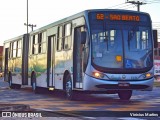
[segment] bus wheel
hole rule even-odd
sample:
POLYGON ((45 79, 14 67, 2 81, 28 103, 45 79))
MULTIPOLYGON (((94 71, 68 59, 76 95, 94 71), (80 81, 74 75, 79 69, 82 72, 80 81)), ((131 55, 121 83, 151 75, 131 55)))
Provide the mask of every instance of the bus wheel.
POLYGON ((33 73, 31 78, 32 86, 32 91, 35 93, 37 93, 36 81, 36 77, 35 73, 33 73))
POLYGON ((12 75, 13 74, 9 73, 8 78, 9 86, 11 89, 15 89, 15 86, 12 82, 12 75))
POLYGON ((69 75, 67 75, 65 84, 65 88, 66 98, 70 100, 73 100, 74 98, 74 91, 72 89, 72 83, 71 76, 69 75))
POLYGON ((122 100, 129 100, 131 98, 132 94, 132 90, 120 90, 118 93, 119 98, 122 100))

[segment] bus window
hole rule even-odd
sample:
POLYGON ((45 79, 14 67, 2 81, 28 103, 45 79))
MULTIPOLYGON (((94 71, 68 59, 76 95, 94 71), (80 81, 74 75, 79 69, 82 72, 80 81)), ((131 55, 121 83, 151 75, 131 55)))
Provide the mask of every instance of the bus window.
POLYGON ((38 38, 39 36, 38 41, 38 53, 42 53, 42 48, 41 50, 42 46, 42 33, 39 33, 38 38))
POLYGON ((13 44, 13 57, 16 57, 16 52, 17 46, 17 42, 16 40, 13 44))
POLYGON ((31 36, 30 49, 30 55, 33 54, 33 42, 34 36, 31 36))
POLYGON ((42 44, 41 42, 42 46, 41 44, 42 53, 45 53, 46 51, 46 39, 47 35, 46 37, 46 32, 43 32, 42 35, 42 44))
POLYGON ((148 30, 142 30, 145 29, 141 27, 139 28, 140 30, 135 31, 131 30, 133 31, 129 31, 128 37, 129 36, 128 38, 129 42, 129 46, 128 46, 130 51, 141 50, 149 49, 148 40, 149 36, 148 35, 148 30))
POLYGON ((92 34, 92 39, 94 43, 96 43, 98 39, 97 38, 97 34, 92 34))
POLYGON ((104 32, 100 32, 96 34, 92 34, 92 39, 95 44, 96 47, 98 43, 99 45, 100 43, 101 48, 104 48, 99 52, 102 52, 103 50, 103 52, 107 50, 108 51, 112 51, 113 48, 114 50, 113 46, 114 48, 116 34, 116 30, 108 30, 104 32))
POLYGON ((21 40, 17 41, 17 57, 20 57, 21 55, 21 40))
POLYGON ((12 58, 13 53, 12 50, 13 43, 10 43, 9 56, 8 58, 12 58))
POLYGON ((110 30, 110 42, 111 46, 114 45, 115 38, 116 32, 116 30, 110 30))
POLYGON ((32 54, 37 54, 38 52, 38 33, 37 35, 33 35, 32 38, 32 54))
POLYGON ((136 33, 136 41, 137 45, 136 43, 136 49, 140 49, 141 40, 140 39, 140 32, 138 30, 136 33))
POLYGON ((106 31, 106 35, 107 39, 108 49, 109 51, 112 50, 115 44, 116 30, 111 30, 113 29, 106 31))
POLYGON ((67 24, 65 25, 65 29, 64 33, 65 31, 65 35, 64 38, 65 36, 64 43, 64 49, 70 49, 71 45, 71 23, 67 24))
POLYGON ((147 49, 148 43, 148 31, 142 31, 142 49, 147 49))
POLYGON ((63 50, 62 49, 62 36, 63 38, 62 34, 63 35, 62 31, 62 27, 61 25, 58 29, 58 34, 57 47, 57 51, 63 50))
POLYGON ((105 32, 100 32, 99 34, 98 32, 99 42, 103 42, 107 39, 106 38, 105 32))
POLYGON ((38 40, 38 53, 45 53, 46 49, 46 32, 41 32, 43 33, 39 33, 38 36, 39 37, 38 40))

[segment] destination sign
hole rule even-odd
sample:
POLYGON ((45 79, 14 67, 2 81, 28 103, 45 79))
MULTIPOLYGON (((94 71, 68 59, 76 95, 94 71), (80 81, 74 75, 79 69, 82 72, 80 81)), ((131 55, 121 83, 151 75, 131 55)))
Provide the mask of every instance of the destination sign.
POLYGON ((123 14, 125 15, 121 14, 110 14, 106 16, 104 15, 106 14, 103 14, 99 13, 101 14, 96 14, 96 19, 98 20, 102 20, 107 19, 117 21, 135 21, 139 22, 140 20, 140 16, 136 15, 131 15, 123 14))

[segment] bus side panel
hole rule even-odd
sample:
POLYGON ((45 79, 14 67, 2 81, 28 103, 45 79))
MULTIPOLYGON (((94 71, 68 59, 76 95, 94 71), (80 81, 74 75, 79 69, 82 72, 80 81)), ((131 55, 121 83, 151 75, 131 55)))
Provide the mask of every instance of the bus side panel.
POLYGON ((43 54, 41 54, 37 55, 36 59, 35 60, 37 61, 35 67, 34 65, 34 69, 36 72, 36 82, 37 86, 42 87, 47 87, 47 56, 46 55, 48 54, 45 53, 43 54))
MULTIPOLYGON (((30 38, 29 49, 29 53, 28 68, 28 85, 31 85, 31 76, 33 72, 36 74, 36 86, 39 87, 47 87, 47 52, 41 53, 36 53, 32 54, 32 50, 34 47, 33 43, 32 38, 33 35, 32 34, 30 38)), ((37 32, 36 36, 38 34, 37 32)))
POLYGON ((69 53, 66 53, 63 51, 60 52, 56 52, 55 55, 55 88, 58 89, 63 89, 63 76, 65 69, 65 58, 66 56, 64 55, 69 53))
POLYGON ((14 58, 11 60, 10 61, 12 66, 11 67, 11 71, 10 71, 12 74, 12 83, 15 84, 22 84, 22 58, 21 57, 19 58, 14 58))
MULTIPOLYGON (((64 50, 62 49, 61 51, 57 51, 57 49, 54 51, 56 51, 55 54, 55 88, 58 89, 63 89, 63 80, 65 71, 67 71, 72 74, 73 73, 72 69, 73 71, 73 66, 72 62, 73 64, 72 59, 73 59, 72 52, 73 54, 72 45, 71 48, 64 50)), ((56 38, 56 42, 57 44, 57 40, 56 38)), ((58 47, 56 46, 55 46, 56 48, 58 47)), ((67 22, 70 23, 72 22, 67 22)), ((71 35, 72 37, 72 32, 71 35)), ((58 29, 57 30, 58 32, 58 29)))
POLYGON ((46 59, 46 54, 40 54, 38 55, 33 55, 29 57, 29 85, 31 85, 31 76, 32 72, 35 72, 36 74, 36 86, 41 87, 47 87, 47 66, 46 61, 47 57, 46 59))

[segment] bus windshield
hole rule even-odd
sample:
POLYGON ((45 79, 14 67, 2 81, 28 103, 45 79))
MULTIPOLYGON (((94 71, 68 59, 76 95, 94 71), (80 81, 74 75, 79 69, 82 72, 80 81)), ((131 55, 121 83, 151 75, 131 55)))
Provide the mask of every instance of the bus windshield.
POLYGON ((107 69, 135 69, 135 70, 140 69, 144 69, 149 68, 153 66, 152 46, 151 35, 151 29, 150 24, 145 24, 148 22, 126 21, 112 21, 112 22, 103 20, 97 21, 95 20, 91 22, 94 24, 90 24, 91 29, 92 49, 92 63, 96 66, 100 68, 107 69))

